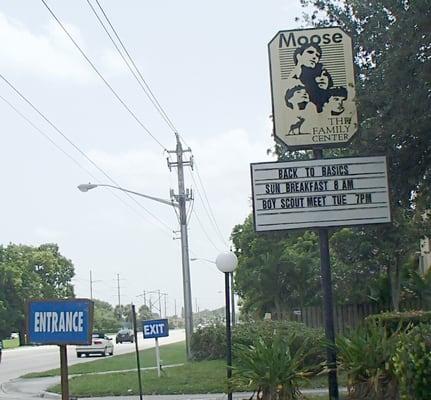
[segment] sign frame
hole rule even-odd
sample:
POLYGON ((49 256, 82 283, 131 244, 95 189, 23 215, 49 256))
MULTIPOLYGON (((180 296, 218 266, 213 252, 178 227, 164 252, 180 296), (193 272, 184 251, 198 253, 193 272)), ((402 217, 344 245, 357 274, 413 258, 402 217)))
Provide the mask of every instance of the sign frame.
MULTIPOLYGON (((391 223, 392 217, 391 197, 390 193, 389 178, 387 171, 387 157, 384 155, 375 155, 371 156, 355 156, 339 158, 328 158, 304 160, 282 161, 250 163, 250 170, 252 190, 253 224, 255 233, 262 234, 273 232, 277 232, 312 229, 322 229, 344 227, 350 227, 366 225, 386 224, 391 223), (292 228, 288 228, 264 229, 266 230, 257 229, 256 212, 256 204, 255 200, 256 198, 253 166, 264 165, 270 165, 276 167, 278 164, 282 169, 287 164, 292 165, 302 163, 323 163, 326 161, 331 161, 344 163, 348 160, 367 159, 374 159, 379 159, 383 161, 385 166, 385 179, 387 202, 388 220, 383 222, 359 222, 350 224, 348 223, 338 224, 340 223, 326 225, 324 224, 310 224, 306 226, 299 226, 292 228)), ((350 175, 344 175, 347 177, 350 175)), ((317 180, 320 177, 316 177, 317 180)))
POLYGON ((49 299, 32 299, 27 301, 25 310, 26 324, 25 325, 28 343, 39 343, 49 345, 84 345, 91 344, 94 325, 94 303, 92 300, 85 298, 75 298, 61 299, 51 298, 49 299), (40 304, 43 303, 71 304, 76 303, 86 304, 88 308, 87 310, 88 314, 88 321, 86 334, 84 338, 76 340, 69 339, 55 340, 51 339, 42 341, 38 340, 32 340, 32 335, 33 331, 30 330, 31 306, 34 304, 40 304))
POLYGON ((271 102, 273 129, 273 135, 276 142, 289 150, 310 149, 318 149, 344 147, 349 146, 357 133, 359 126, 357 112, 356 83, 353 59, 353 41, 349 33, 339 26, 332 26, 328 27, 299 29, 283 30, 278 31, 270 41, 267 46, 268 50, 270 80, 271 98, 271 102), (344 140, 328 142, 289 144, 283 139, 283 134, 277 130, 277 120, 279 117, 275 105, 277 100, 274 82, 275 78, 273 75, 274 65, 272 58, 271 45, 278 39, 281 34, 297 33, 299 36, 303 31, 307 34, 312 31, 336 30, 337 29, 340 31, 350 39, 349 51, 351 51, 352 59, 347 66, 347 63, 343 63, 343 66, 347 67, 351 68, 352 75, 350 79, 353 85, 347 85, 351 88, 348 89, 353 93, 353 97, 350 99, 355 105, 353 109, 353 116, 354 122, 352 125, 355 129, 348 139, 349 140, 344 140))

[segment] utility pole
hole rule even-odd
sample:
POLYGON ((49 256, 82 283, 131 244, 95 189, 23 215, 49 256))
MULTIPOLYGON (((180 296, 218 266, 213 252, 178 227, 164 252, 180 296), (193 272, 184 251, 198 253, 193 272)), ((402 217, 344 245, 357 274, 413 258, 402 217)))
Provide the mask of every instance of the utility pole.
POLYGON ((99 282, 101 282, 101 280, 94 280, 92 275, 92 271, 90 268, 90 298, 92 301, 93 297, 93 284, 99 282))
POLYGON ((122 320, 121 304, 120 287, 120 276, 121 275, 117 274, 117 291, 118 297, 119 315, 120 319, 122 320))
POLYGON ((193 167, 192 160, 188 161, 183 161, 183 153, 192 151, 189 149, 183 150, 178 133, 176 133, 176 151, 169 151, 169 153, 176 153, 176 162, 172 162, 168 160, 168 166, 171 171, 172 166, 177 168, 178 182, 178 195, 173 197, 177 200, 179 207, 179 218, 181 238, 182 262, 183 287, 185 323, 186 347, 187 360, 191 360, 191 356, 190 343, 193 330, 192 303, 191 296, 191 286, 189 260, 187 221, 186 202, 191 199, 189 191, 186 194, 184 183, 184 166, 188 166, 193 167))
POLYGON ((93 282, 92 277, 92 271, 90 268, 90 298, 92 301, 93 297, 93 290, 92 286, 93 282))
POLYGON ((167 318, 167 298, 168 294, 166 293, 163 294, 164 298, 164 317, 167 318))

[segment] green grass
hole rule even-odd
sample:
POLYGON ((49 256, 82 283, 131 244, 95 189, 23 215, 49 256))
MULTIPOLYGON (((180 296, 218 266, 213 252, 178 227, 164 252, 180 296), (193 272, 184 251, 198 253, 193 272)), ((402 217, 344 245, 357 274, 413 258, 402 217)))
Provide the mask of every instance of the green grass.
MULTIPOLYGON (((183 366, 165 368, 162 375, 159 379, 155 370, 142 371, 142 378, 144 394, 169 394, 220 393, 226 391, 226 365, 224 360, 219 360, 195 362, 186 362, 185 353, 185 342, 161 346, 160 351, 163 365, 184 363, 183 366)), ((122 355, 106 358, 101 358, 87 363, 77 364, 69 367, 69 374, 84 374, 70 379, 70 394, 81 397, 106 396, 137 395, 139 387, 136 370, 127 372, 123 370, 136 369, 136 360, 134 352, 122 355), (125 372, 109 373, 98 375, 94 372, 123 371, 125 372)), ((327 375, 320 375, 302 383, 301 388, 327 388, 327 375)), ((155 349, 149 349, 140 352, 141 367, 155 367, 155 349)), ((42 377, 59 375, 59 369, 29 374, 24 377, 42 377)), ((342 372, 339 376, 339 385, 344 387, 346 379, 342 372)), ((233 391, 252 391, 251 387, 235 387, 233 391)), ((49 389, 57 393, 61 393, 61 389, 59 385, 49 389)), ((326 397, 315 397, 315 399, 321 399, 326 397)))
MULTIPOLYGON (((225 391, 225 381, 226 373, 224 360, 214 360, 213 361, 191 362, 179 367, 167 368, 162 376, 158 379, 156 370, 142 371, 142 379, 144 394, 170 394, 217 393, 225 391)), ((126 372, 124 373, 112 373, 101 375, 91 375, 76 377, 72 378, 69 383, 69 390, 71 395, 84 397, 101 396, 138 395, 139 391, 138 381, 136 372, 126 372)), ((48 390, 58 393, 61 392, 60 384, 48 390)))
POLYGON ((2 341, 3 345, 3 348, 6 349, 19 347, 19 339, 17 338, 15 339, 5 339, 2 341))
MULTIPOLYGON (((142 377, 143 393, 147 395, 216 393, 221 393, 226 392, 226 372, 224 360, 214 360, 212 361, 190 362, 183 366, 170 368, 165 370, 165 373, 159 379, 155 370, 141 372, 142 377)), ((139 391, 138 381, 136 372, 125 372, 123 373, 113 373, 101 375, 91 375, 75 377, 69 381, 69 389, 72 396, 84 397, 138 395, 139 391)), ((234 392, 248 392, 253 391, 248 387, 233 387, 234 392)), ((61 389, 60 385, 56 385, 48 390, 61 394, 61 389)), ((311 400, 326 399, 328 395, 320 396, 306 397, 311 400)), ((321 385, 313 386, 313 380, 310 380, 310 387, 317 388, 321 385)))
MULTIPOLYGON (((85 374, 97 372, 118 371, 132 369, 136 369, 136 354, 133 352, 112 357, 97 359, 84 363, 76 364, 69 367, 69 375, 78 374, 85 374)), ((177 364, 186 362, 185 353, 185 342, 181 342, 160 346, 160 356, 162 361, 162 365, 177 364)), ((156 364, 155 348, 139 351, 141 368, 154 367, 156 364)), ((23 376, 24 378, 47 377, 60 375, 60 369, 53 369, 47 371, 32 373, 23 376)))

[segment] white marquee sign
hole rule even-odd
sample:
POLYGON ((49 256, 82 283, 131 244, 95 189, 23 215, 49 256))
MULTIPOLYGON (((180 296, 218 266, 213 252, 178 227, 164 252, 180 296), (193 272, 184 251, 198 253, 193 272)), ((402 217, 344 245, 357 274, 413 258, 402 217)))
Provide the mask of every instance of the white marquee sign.
POLYGON ((268 231, 318 227, 343 226, 366 224, 386 223, 391 221, 388 190, 386 157, 356 157, 354 158, 322 159, 302 161, 259 163, 251 164, 251 176, 252 180, 254 221, 256 231, 268 231))

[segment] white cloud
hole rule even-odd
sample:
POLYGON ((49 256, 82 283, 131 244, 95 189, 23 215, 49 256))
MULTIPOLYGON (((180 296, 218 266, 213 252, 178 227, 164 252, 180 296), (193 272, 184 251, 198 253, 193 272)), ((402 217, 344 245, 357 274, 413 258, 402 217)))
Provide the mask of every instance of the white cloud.
MULTIPOLYGON (((2 50, 0 54, 0 68, 6 72, 10 71, 31 76, 41 77, 45 79, 65 80, 85 84, 99 79, 70 40, 55 21, 51 20, 43 28, 41 33, 36 33, 19 21, 10 18, 0 12, 0 40, 2 44, 2 50)), ((94 60, 101 70, 107 71, 110 75, 117 74, 121 71, 118 59, 112 51, 98 47, 97 51, 100 55, 100 61, 94 60)), ((68 31, 91 60, 95 58, 86 47, 86 42, 79 28, 71 24, 63 22, 68 31)))
POLYGON ((55 229, 40 226, 35 228, 35 234, 41 241, 45 243, 50 242, 58 242, 60 239, 65 237, 65 232, 60 231, 55 229))
POLYGON ((101 58, 101 65, 103 65, 103 74, 107 76, 114 76, 124 74, 128 69, 121 57, 115 49, 108 48, 102 51, 101 58))

